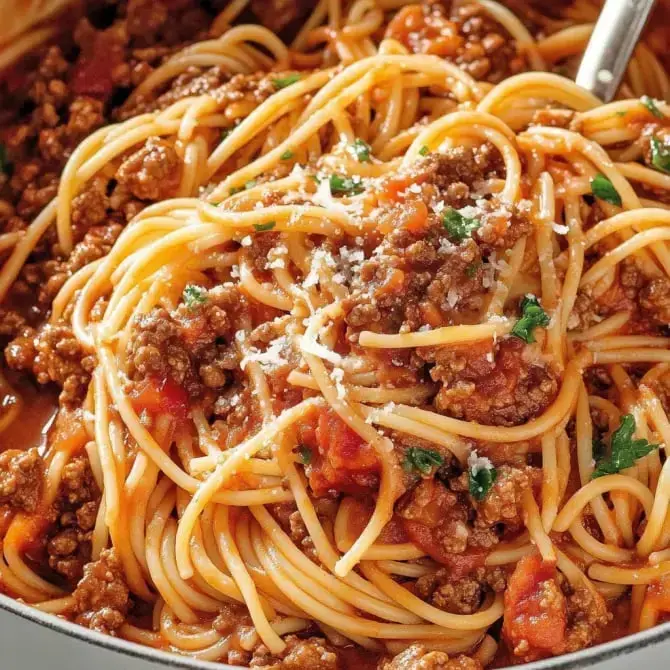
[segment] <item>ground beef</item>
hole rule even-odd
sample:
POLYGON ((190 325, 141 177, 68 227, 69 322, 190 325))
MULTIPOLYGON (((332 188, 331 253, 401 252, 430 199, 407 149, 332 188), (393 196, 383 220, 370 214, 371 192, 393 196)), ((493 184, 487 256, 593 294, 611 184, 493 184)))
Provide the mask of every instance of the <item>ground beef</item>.
MULTIPOLYGON (((418 484, 401 498, 396 505, 396 515, 409 523, 407 530, 412 535, 412 524, 417 524, 427 529, 430 536, 430 544, 434 545, 437 559, 448 564, 453 555, 460 555, 468 551, 476 553, 491 549, 499 540, 497 529, 493 528, 483 520, 478 518, 468 495, 464 492, 451 490, 452 480, 446 486, 441 482, 433 480, 421 480, 418 484)), ((427 552, 431 547, 423 546, 427 552)))
POLYGON ((85 395, 95 363, 95 356, 84 351, 72 332, 71 326, 62 320, 53 324, 47 323, 36 332, 31 329, 27 329, 7 346, 5 353, 7 364, 14 369, 32 371, 39 383, 44 384, 55 381, 61 388, 60 403, 69 406, 77 404, 85 395))
POLYGON ((285 639, 287 646, 279 657, 273 656, 265 646, 261 645, 255 649, 250 665, 251 668, 262 668, 266 670, 304 670, 308 668, 312 670, 344 670, 340 663, 336 651, 323 639, 314 637, 303 640, 295 636, 291 635, 285 639))
POLYGON ((314 545, 303 520, 302 516, 294 503, 281 503, 272 506, 272 511, 275 517, 285 531, 290 537, 293 542, 308 556, 316 561, 317 556, 314 545))
MULTIPOLYGON (((614 281, 604 292, 594 295, 592 284, 585 286, 578 293, 568 324, 570 330, 584 330, 617 312, 630 311, 632 316, 626 327, 628 333, 655 334, 670 324, 670 281, 664 277, 649 279, 639 267, 635 259, 631 257, 622 260, 617 267, 614 281)), ((610 249, 604 244, 597 247, 597 254, 591 255, 588 262, 589 266, 610 249)))
POLYGON ((461 654, 451 658, 446 653, 439 651, 428 651, 420 645, 416 644, 411 646, 393 658, 380 664, 380 670, 482 670, 482 666, 477 660, 461 654))
POLYGON ((0 453, 0 504, 6 504, 14 509, 29 512, 35 512, 41 498, 45 471, 45 465, 36 448, 27 451, 9 450, 0 453))
POLYGON ((138 199, 153 201, 165 200, 175 196, 180 183, 181 173, 181 161, 172 143, 158 138, 150 138, 144 146, 124 160, 116 173, 117 181, 124 186, 138 199))
MULTIPOLYGON (((75 246, 72 252, 65 261, 59 262, 53 267, 53 272, 44 285, 40 290, 38 298, 40 304, 46 306, 51 303, 67 279, 80 269, 92 262, 107 255, 111 249, 122 229, 120 225, 112 223, 110 224, 91 227, 80 242, 75 246)), ((87 219, 85 223, 90 224, 92 219, 87 219)), ((104 215, 100 220, 105 219, 104 215)))
POLYGON ((73 593, 76 612, 76 622, 93 630, 114 635, 124 623, 129 607, 129 590, 125 581, 123 567, 114 550, 110 549, 102 552, 98 560, 87 565, 84 569, 84 575, 73 593))
POLYGON ((666 327, 670 325, 670 280, 665 277, 652 279, 640 292, 640 303, 643 313, 648 313, 655 322, 660 325, 666 327))
POLYGON ((95 481, 86 454, 73 457, 65 466, 57 499, 54 505, 55 521, 46 548, 49 566, 73 585, 82 577, 85 565, 90 561, 92 532, 95 525, 101 494, 95 481))
POLYGON ((433 605, 446 611, 457 614, 472 614, 479 609, 487 592, 502 593, 506 587, 507 579, 506 571, 502 568, 489 568, 481 567, 476 569, 469 575, 455 579, 451 569, 442 568, 434 573, 421 577, 415 583, 416 594, 433 605))
POLYGON ((564 653, 571 653, 588 647, 597 642, 605 627, 610 621, 612 617, 608 610, 604 599, 599 595, 582 586, 567 596, 567 632, 564 653))
POLYGON ((556 395, 558 388, 558 381, 555 373, 541 357, 537 348, 514 337, 508 337, 494 344, 489 341, 474 344, 418 349, 417 354, 433 365, 430 370, 431 377, 442 384, 434 402, 436 409, 440 412, 457 418, 489 425, 518 425, 538 416, 548 407, 556 395))
POLYGON ((457 65, 477 80, 484 80, 496 83, 527 68, 525 59, 518 50, 515 42, 506 30, 491 18, 487 11, 477 3, 453 3, 448 0, 440 2, 427 2, 404 7, 390 22, 385 35, 401 42, 413 53, 425 53, 437 55, 457 65))
POLYGON ((263 25, 273 32, 278 33, 291 24, 304 17, 314 6, 313 0, 251 0, 251 9, 263 25))
POLYGON ((129 342, 130 377, 136 381, 151 377, 162 379, 169 377, 193 396, 201 395, 204 388, 221 389, 229 380, 231 371, 239 367, 239 358, 232 341, 236 321, 246 308, 246 301, 235 288, 220 286, 211 290, 195 289, 201 297, 190 306, 183 304, 171 312, 164 308, 155 308, 138 319, 129 342))
POLYGON ((523 491, 527 489, 538 489, 542 481, 542 469, 530 466, 514 467, 507 465, 498 466, 496 479, 483 500, 477 503, 477 509, 480 520, 489 525, 504 524, 507 530, 513 530, 520 529, 523 525, 523 517, 521 505, 523 491))

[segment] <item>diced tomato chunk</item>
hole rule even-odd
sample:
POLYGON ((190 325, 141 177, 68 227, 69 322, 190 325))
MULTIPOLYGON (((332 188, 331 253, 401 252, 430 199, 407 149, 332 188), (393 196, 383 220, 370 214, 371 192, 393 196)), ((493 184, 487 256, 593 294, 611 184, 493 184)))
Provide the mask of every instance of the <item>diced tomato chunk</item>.
POLYGON ((545 562, 536 553, 522 558, 518 563, 508 583, 504 598, 504 614, 503 635, 513 651, 526 660, 533 660, 562 653, 566 635, 567 614, 566 599, 556 581, 556 568, 554 564, 545 562))
MULTIPOLYGON (((319 413, 314 432, 310 434, 307 428, 300 429, 300 434, 306 438, 313 436, 315 452, 308 469, 310 485, 316 495, 324 495, 329 489, 356 494, 374 490, 378 485, 379 464, 374 448, 363 440, 341 420, 337 414, 331 410, 324 410, 319 413)), ((310 446, 309 442, 302 442, 310 446)))
POLYGON ((113 74, 114 69, 122 62, 123 56, 120 45, 113 36, 105 32, 100 32, 95 35, 93 43, 80 54, 73 68, 70 83, 73 92, 78 95, 85 95, 106 100, 110 97, 114 87, 113 74))
POLYGON ((185 419, 188 413, 188 396, 185 390, 169 377, 162 379, 155 377, 149 377, 137 384, 131 395, 131 401, 135 411, 139 413, 145 411, 154 416, 165 414, 169 415, 180 421, 185 419))

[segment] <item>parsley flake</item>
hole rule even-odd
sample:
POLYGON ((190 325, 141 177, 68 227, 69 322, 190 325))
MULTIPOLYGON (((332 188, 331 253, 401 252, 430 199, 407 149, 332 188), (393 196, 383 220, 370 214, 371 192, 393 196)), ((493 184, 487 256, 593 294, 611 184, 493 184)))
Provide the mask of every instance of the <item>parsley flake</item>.
POLYGON ((301 444, 298 448, 298 453, 300 461, 304 465, 308 465, 311 463, 313 455, 312 450, 307 447, 301 444))
POLYGON ((610 180, 602 174, 599 174, 591 180, 592 193, 595 197, 617 206, 622 206, 622 200, 620 195, 610 180))
POLYGON ((670 173, 670 147, 669 147, 657 138, 652 136, 650 139, 651 161, 654 168, 666 173, 670 173))
POLYGON ((351 146, 352 152, 359 162, 370 162, 370 157, 371 147, 363 139, 357 138, 351 146))
POLYGON ((600 458, 597 462, 596 467, 591 476, 595 478, 611 474, 615 474, 634 465, 637 460, 646 456, 660 446, 656 444, 651 444, 645 439, 632 440, 636 427, 635 420, 632 414, 627 414, 622 417, 619 427, 612 434, 610 448, 610 455, 600 458))
POLYGON ((281 154, 280 159, 284 161, 284 160, 288 160, 292 159, 295 155, 293 151, 289 150, 288 150, 281 154))
POLYGON ((469 492, 475 500, 480 501, 485 498, 497 477, 497 470, 494 468, 470 468, 469 473, 469 492))
POLYGON ((404 460, 402 464, 404 470, 407 472, 417 471, 425 475, 429 474, 433 468, 439 467, 444 463, 444 459, 439 452, 427 449, 416 447, 411 447, 406 451, 404 460))
POLYGON ((453 242, 460 242, 471 236, 473 232, 481 226, 481 223, 475 219, 466 217, 453 208, 449 208, 444 213, 442 219, 443 226, 447 231, 450 238, 453 242))
POLYGON ((419 155, 424 156, 428 155, 429 153, 429 148, 425 145, 423 145, 419 150, 419 155))
POLYGON ((354 195, 362 193, 364 190, 362 183, 351 178, 333 174, 329 179, 331 193, 335 194, 350 195, 354 195))
POLYGON ((550 318, 543 309, 535 295, 529 294, 522 299, 520 306, 521 312, 521 316, 512 329, 512 335, 518 337, 527 343, 531 343, 535 341, 533 333, 534 328, 539 327, 545 327, 550 323, 550 318))
POLYGON ((650 113, 657 118, 665 118, 664 114, 660 110, 654 100, 648 96, 644 95, 640 100, 641 102, 650 113))
POLYGON ((294 73, 282 78, 273 79, 272 82, 275 88, 278 90, 285 88, 297 82, 301 79, 300 74, 294 73))
POLYGON ((183 295, 183 300, 186 306, 190 309, 194 309, 198 306, 206 303, 208 299, 206 289, 203 288, 196 285, 188 285, 184 288, 183 295))
POLYGON ((272 230, 276 225, 275 221, 265 223, 261 224, 255 224, 253 225, 254 229, 258 232, 263 232, 272 230))

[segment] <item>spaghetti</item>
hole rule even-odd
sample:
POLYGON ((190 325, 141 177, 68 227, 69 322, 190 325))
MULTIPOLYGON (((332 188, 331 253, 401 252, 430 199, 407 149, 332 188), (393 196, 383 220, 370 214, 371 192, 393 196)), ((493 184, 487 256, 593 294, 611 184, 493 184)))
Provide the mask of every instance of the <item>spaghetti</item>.
POLYGON ((0 583, 6 593, 95 629, 202 660, 330 669, 368 662, 387 668, 449 667, 451 655, 469 667, 558 655, 611 639, 613 612, 625 612, 630 633, 655 625, 670 612, 670 485, 665 448, 670 442, 670 255, 668 79, 652 48, 640 44, 618 100, 605 106, 566 77, 589 37, 597 7, 577 2, 558 19, 531 13, 520 18, 499 2, 416 5, 385 0, 320 1, 289 38, 241 21, 248 3, 232 2, 211 22, 207 38, 167 52, 115 112, 116 122, 91 131, 70 153, 50 202, 22 229, 11 224, 23 205, 5 201, 0 292, 5 303, 8 336, 0 434, 10 435, 31 405, 15 387, 17 369, 62 384, 61 402, 44 454, 13 449, 0 454, 0 583), (32 266, 48 254, 61 270, 60 281, 46 281, 42 324, 31 323, 18 306, 32 266))

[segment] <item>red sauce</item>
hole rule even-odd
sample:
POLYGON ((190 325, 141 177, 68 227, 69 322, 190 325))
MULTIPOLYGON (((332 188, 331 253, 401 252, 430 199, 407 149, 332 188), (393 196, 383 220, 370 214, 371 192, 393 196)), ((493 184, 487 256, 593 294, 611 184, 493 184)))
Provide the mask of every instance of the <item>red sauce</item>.
MULTIPOLYGON (((9 449, 19 449, 24 450, 37 447, 43 455, 47 442, 47 434, 56 416, 58 409, 58 390, 52 386, 37 386, 26 378, 3 369, 0 372, 7 380, 16 394, 20 397, 22 404, 21 409, 17 417, 0 435, 0 452, 9 449)), ((2 414, 2 408, 12 401, 11 395, 0 395, 0 417, 2 414)))

